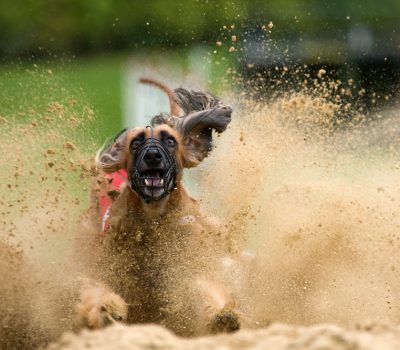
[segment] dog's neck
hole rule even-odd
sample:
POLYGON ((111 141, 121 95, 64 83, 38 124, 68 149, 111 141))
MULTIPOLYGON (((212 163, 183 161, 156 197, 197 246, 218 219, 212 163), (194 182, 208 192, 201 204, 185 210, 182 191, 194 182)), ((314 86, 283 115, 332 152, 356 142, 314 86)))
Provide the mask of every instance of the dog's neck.
POLYGON ((190 197, 182 185, 178 183, 177 188, 165 197, 160 200, 148 203, 143 199, 138 196, 135 192, 132 192, 136 199, 136 204, 137 208, 147 219, 151 219, 162 216, 167 215, 171 211, 176 210, 186 199, 190 197))
POLYGON ((167 215, 171 212, 175 211, 175 212, 179 211, 183 208, 191 208, 196 202, 189 194, 179 181, 177 187, 177 188, 164 198, 158 201, 147 203, 134 191, 128 186, 123 188, 113 207, 111 215, 121 216, 134 214, 136 216, 147 221, 155 218, 167 215))
POLYGON ((158 216, 162 216, 166 214, 168 207, 168 203, 170 199, 171 195, 172 194, 170 194, 160 200, 151 202, 150 203, 144 202, 146 201, 141 198, 140 199, 140 209, 143 211, 144 215, 148 218, 153 218, 158 216))

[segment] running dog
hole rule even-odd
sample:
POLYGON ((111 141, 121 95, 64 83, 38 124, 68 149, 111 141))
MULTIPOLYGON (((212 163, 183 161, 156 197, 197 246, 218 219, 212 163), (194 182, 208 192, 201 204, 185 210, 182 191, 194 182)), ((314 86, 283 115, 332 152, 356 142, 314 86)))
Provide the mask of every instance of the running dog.
POLYGON ((77 239, 77 249, 87 268, 88 277, 83 284, 78 307, 78 323, 80 327, 98 328, 114 322, 140 323, 151 322, 162 324, 182 335, 193 335, 222 332, 231 332, 240 329, 240 322, 234 299, 229 290, 227 278, 222 267, 222 259, 235 254, 235 247, 224 227, 203 212, 198 204, 182 186, 183 169, 198 166, 212 149, 213 131, 220 133, 224 132, 231 120, 232 109, 214 96, 208 93, 179 88, 172 91, 157 81, 143 78, 142 82, 155 85, 167 92, 171 102, 171 113, 161 114, 152 118, 150 126, 124 129, 99 151, 96 158, 97 168, 104 173, 97 181, 93 191, 93 205, 88 214, 85 225, 77 239), (95 243, 88 234, 96 230, 102 233, 95 243))

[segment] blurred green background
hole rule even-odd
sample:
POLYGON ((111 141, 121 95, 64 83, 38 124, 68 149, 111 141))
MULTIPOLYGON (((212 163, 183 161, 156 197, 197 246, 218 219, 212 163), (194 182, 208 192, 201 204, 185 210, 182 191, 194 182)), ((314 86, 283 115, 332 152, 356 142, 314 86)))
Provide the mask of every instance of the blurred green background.
POLYGON ((259 73, 263 74, 277 66, 308 64, 317 68, 328 66, 345 70, 341 75, 347 78, 354 77, 365 85, 369 84, 371 68, 377 67, 374 79, 384 82, 390 81, 388 89, 393 90, 398 81, 398 65, 400 54, 400 0, 366 0, 362 1, 334 0, 280 0, 258 1, 250 0, 234 1, 220 0, 210 1, 188 0, 184 1, 70 0, 2 0, 0 4, 0 115, 6 116, 34 97, 58 99, 72 93, 83 99, 92 106, 99 121, 98 134, 94 136, 99 140, 116 132, 123 124, 123 84, 128 60, 134 61, 137 70, 141 63, 157 65, 179 64, 185 70, 191 50, 199 46, 205 49, 197 60, 209 65, 211 73, 207 84, 218 92, 219 82, 227 73, 228 67, 251 83, 259 73), (50 70, 57 80, 59 89, 43 82, 43 73, 50 70), (20 96, 18 106, 12 96, 20 96), (232 41, 232 35, 237 36, 236 41, 232 41))
POLYGON ((273 20, 287 35, 292 31, 302 31, 304 35, 311 31, 324 35, 320 30, 343 30, 352 23, 366 23, 374 27, 389 25, 394 20, 398 20, 400 15, 400 2, 396 0, 352 0, 243 0, 239 1, 227 0, 202 1, 198 0, 172 1, 157 0, 141 1, 117 0, 3 0, 0 4, 0 54, 21 55, 77 54, 121 50, 133 50, 148 47, 166 48, 180 46, 188 46, 201 42, 208 44, 217 38, 222 26, 233 24, 240 28, 273 20), (299 24, 293 27, 294 18, 299 24))

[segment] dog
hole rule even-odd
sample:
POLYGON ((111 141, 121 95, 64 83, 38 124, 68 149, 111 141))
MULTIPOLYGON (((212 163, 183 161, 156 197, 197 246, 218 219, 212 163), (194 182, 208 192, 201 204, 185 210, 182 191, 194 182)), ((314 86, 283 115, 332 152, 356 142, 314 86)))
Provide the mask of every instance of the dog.
POLYGON ((171 90, 161 83, 151 79, 142 79, 143 83, 155 85, 167 93, 170 99, 171 112, 158 115, 152 118, 150 126, 124 129, 100 149, 96 157, 97 168, 103 173, 96 181, 92 192, 92 206, 87 213, 82 229, 76 240, 77 252, 86 269, 86 276, 82 284, 78 306, 78 327, 99 328, 115 322, 138 323, 153 322, 162 324, 179 334, 187 336, 224 332, 232 332, 240 329, 240 318, 222 266, 222 258, 236 255, 236 248, 224 226, 203 212, 198 202, 189 195, 181 182, 184 169, 197 167, 212 151, 213 131, 220 133, 224 132, 231 120, 232 109, 210 93, 182 88, 171 90), (100 232, 100 236, 93 240, 93 231, 100 232))

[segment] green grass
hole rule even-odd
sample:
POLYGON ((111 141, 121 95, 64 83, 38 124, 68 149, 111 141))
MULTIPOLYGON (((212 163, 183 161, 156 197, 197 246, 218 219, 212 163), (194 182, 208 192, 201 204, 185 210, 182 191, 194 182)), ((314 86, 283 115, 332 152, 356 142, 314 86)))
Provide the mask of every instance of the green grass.
POLYGON ((96 127, 91 136, 100 142, 106 137, 121 129, 121 89, 122 69, 128 55, 109 55, 66 60, 40 61, 35 63, 23 62, 10 62, 0 66, 0 115, 6 119, 24 116, 29 112, 31 119, 33 114, 38 115, 45 112, 49 103, 56 102, 63 104, 75 99, 77 105, 84 106, 93 109, 96 127))
POLYGON ((121 97, 121 89, 122 69, 127 56, 119 55, 106 56, 89 58, 82 59, 75 63, 66 66, 61 72, 60 77, 71 90, 78 87, 80 88, 85 100, 93 109, 96 117, 97 125, 97 136, 102 140, 121 129, 122 110, 121 97))

